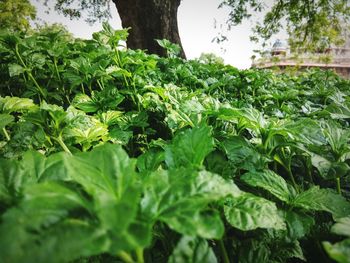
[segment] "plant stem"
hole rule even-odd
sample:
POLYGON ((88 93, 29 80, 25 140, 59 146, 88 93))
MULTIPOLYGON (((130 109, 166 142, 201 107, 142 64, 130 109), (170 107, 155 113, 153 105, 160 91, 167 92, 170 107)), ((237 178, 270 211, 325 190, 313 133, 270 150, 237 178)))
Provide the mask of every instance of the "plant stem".
POLYGON ((72 155, 71 151, 70 151, 62 139, 62 137, 60 136, 57 138, 52 138, 55 140, 59 143, 63 150, 70 155, 72 155))
POLYGON ((134 263, 134 261, 132 257, 131 258, 130 254, 129 254, 124 251, 122 251, 118 253, 117 256, 121 258, 124 262, 129 263, 134 263))
POLYGON ((136 250, 137 262, 140 263, 144 263, 143 249, 141 248, 137 248, 136 250))
POLYGON ((223 263, 230 263, 226 248, 225 247, 223 240, 224 239, 220 239, 219 242, 219 244, 222 256, 223 263))
POLYGON ((85 92, 84 87, 82 82, 81 85, 81 89, 83 94, 85 94, 85 92))
POLYGON ((4 128, 2 128, 4 134, 8 142, 9 140, 10 142, 10 137, 6 129, 4 128))
POLYGON ((287 171, 290 178, 295 189, 297 190, 298 188, 296 182, 292 173, 290 167, 288 167, 287 171))
POLYGON ((101 90, 105 89, 104 88, 100 81, 98 80, 96 81, 100 89, 101 90))
MULTIPOLYGON (((35 86, 38 90, 41 95, 45 98, 46 98, 46 97, 43 90, 37 82, 33 75, 32 75, 30 71, 26 71, 28 76, 33 82, 35 86)), ((27 66, 23 60, 20 54, 19 55, 18 46, 16 43, 15 49, 15 53, 17 57, 20 61, 22 65, 25 69, 28 69, 27 66)))
POLYGON ((340 182, 340 178, 338 176, 336 179, 337 186, 337 190, 338 194, 342 195, 340 182))
POLYGON ((61 79, 58 68, 57 63, 57 62, 56 58, 53 59, 55 71, 57 76, 59 80, 60 82, 61 80, 61 79))

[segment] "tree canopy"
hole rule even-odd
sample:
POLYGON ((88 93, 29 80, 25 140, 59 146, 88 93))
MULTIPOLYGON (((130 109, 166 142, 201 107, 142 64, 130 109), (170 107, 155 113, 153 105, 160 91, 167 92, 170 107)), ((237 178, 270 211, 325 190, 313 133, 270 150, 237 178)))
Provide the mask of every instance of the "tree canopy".
POLYGON ((341 45, 349 29, 350 11, 350 5, 348 0, 275 0, 268 6, 265 1, 257 0, 224 0, 219 7, 227 6, 231 8, 227 22, 230 27, 241 23, 243 19, 250 18, 254 12, 260 12, 265 10, 266 13, 262 22, 256 24, 253 30, 255 35, 250 38, 254 41, 260 42, 262 46, 266 45, 266 41, 282 30, 286 30, 289 36, 289 43, 292 49, 301 48, 311 50, 317 50, 327 48, 330 44, 341 45))
POLYGON ((29 0, 0 0, 0 29, 27 30, 30 26, 29 20, 36 18, 36 11, 35 7, 31 4, 29 0))
MULTIPOLYGON (((251 18, 254 13, 265 12, 263 21, 257 22, 253 29, 254 34, 250 39, 259 42, 263 48, 273 36, 282 30, 286 30, 289 35, 289 44, 293 49, 300 48, 311 50, 317 50, 325 48, 333 44, 338 45, 342 44, 347 31, 349 30, 350 8, 349 0, 276 0, 272 1, 254 0, 222 0, 220 7, 229 7, 231 11, 227 20, 228 28, 240 24, 244 19, 251 18)), ((130 36, 128 40, 128 46, 134 48, 147 49, 152 53, 157 53, 161 55, 162 49, 159 48, 154 40, 165 38, 181 46, 177 25, 177 9, 182 0, 102 0, 98 1, 92 0, 55 0, 55 10, 71 18, 83 18, 90 23, 110 17, 110 4, 115 4, 122 21, 123 27, 131 27, 130 36)), ((49 0, 42 0, 46 5, 49 0)))

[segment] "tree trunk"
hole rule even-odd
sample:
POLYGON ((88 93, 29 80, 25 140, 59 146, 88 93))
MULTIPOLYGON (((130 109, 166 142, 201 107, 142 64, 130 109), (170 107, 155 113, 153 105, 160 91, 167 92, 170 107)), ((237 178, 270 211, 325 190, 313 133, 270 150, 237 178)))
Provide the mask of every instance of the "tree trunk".
POLYGON ((155 39, 166 39, 181 46, 181 57, 185 58, 185 54, 181 42, 178 29, 177 20, 177 11, 180 4, 181 0, 112 0, 116 6, 121 19, 123 28, 131 27, 131 28, 127 42, 127 46, 132 49, 146 49, 149 53, 153 53, 162 56, 166 56, 166 51, 158 45, 155 39))

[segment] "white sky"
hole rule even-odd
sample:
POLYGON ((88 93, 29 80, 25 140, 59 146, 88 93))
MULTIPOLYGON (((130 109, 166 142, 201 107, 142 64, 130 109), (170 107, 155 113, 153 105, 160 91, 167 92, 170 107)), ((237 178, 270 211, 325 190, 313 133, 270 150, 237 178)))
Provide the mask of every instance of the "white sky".
MULTIPOLYGON (((251 63, 250 57, 253 55, 253 49, 258 48, 250 42, 249 37, 251 33, 250 29, 252 26, 251 22, 246 21, 241 25, 233 28, 227 33, 224 27, 222 30, 230 40, 220 44, 212 43, 212 39, 217 36, 220 29, 214 27, 215 20, 217 25, 223 24, 227 18, 228 9, 216 9, 222 0, 183 0, 178 11, 178 23, 181 40, 186 54, 189 59, 195 58, 199 57, 201 53, 214 53, 224 59, 226 63, 242 69, 250 67, 251 63)), ((97 23, 91 26, 82 20, 71 20, 52 11, 49 15, 45 13, 46 7, 43 7, 40 1, 30 0, 37 8, 37 17, 49 23, 61 23, 67 26, 69 30, 77 37, 86 38, 91 38, 92 33, 102 29, 101 23, 97 23)), ((108 20, 114 29, 121 29, 121 22, 115 6, 111 2, 111 10, 112 18, 108 20)), ((54 3, 54 0, 48 1, 54 3)))

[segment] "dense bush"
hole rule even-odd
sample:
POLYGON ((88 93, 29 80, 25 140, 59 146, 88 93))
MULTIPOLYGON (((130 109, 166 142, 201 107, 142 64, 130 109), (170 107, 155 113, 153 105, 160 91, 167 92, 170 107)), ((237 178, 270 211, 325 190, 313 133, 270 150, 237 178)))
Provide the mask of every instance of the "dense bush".
POLYGON ((166 41, 158 41, 168 52, 168 58, 148 55, 142 51, 121 48, 121 42, 127 38, 127 31, 115 31, 105 24, 104 30, 94 34, 92 40, 74 39, 60 29, 43 30, 29 34, 0 32, 0 39, 0 217, 0 262, 230 262, 251 263, 320 262, 350 262, 350 192, 349 175, 350 153, 349 139, 350 99, 350 83, 329 72, 314 70, 291 76, 253 69, 241 70, 206 59, 185 61, 177 57, 177 48, 166 41))

